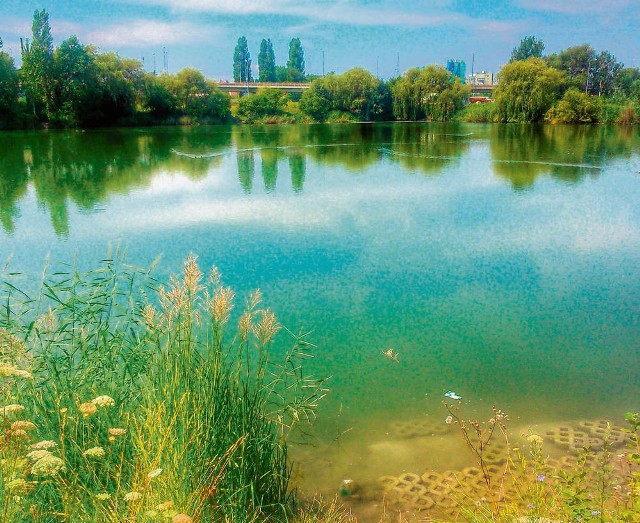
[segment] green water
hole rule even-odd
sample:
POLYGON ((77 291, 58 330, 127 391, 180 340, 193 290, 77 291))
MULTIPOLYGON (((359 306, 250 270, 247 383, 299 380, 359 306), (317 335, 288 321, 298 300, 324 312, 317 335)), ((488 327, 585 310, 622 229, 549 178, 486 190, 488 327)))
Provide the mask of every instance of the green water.
MULTIPOLYGON (((218 265, 225 281, 241 294, 259 286, 282 322, 293 330, 310 329, 318 348, 311 372, 331 376, 331 394, 321 410, 315 445, 301 453, 307 471, 300 474, 310 487, 331 493, 340 477, 359 474, 363 481, 416 464, 416 455, 392 446, 394 422, 445 418, 441 400, 448 389, 461 394, 467 414, 488 416, 493 402, 509 413, 515 426, 602 417, 618 419, 627 411, 640 408, 640 136, 638 128, 439 124, 379 124, 375 125, 260 126, 60 132, 0 133, 0 259, 11 257, 10 267, 36 276, 47 256, 89 267, 106 254, 108 245, 126 245, 129 262, 147 266, 160 254, 159 277, 178 271, 187 253, 196 251, 203 266, 218 265), (398 362, 382 355, 390 347, 398 354, 398 362)), ((456 451, 441 451, 432 447, 430 459, 445 469, 456 451)))

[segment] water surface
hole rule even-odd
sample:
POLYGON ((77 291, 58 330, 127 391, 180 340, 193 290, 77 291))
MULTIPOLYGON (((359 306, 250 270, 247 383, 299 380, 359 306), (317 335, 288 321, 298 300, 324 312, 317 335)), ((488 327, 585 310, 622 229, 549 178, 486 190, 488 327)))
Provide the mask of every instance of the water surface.
POLYGON ((36 276, 46 257, 66 261, 76 256, 80 265, 90 267, 106 254, 108 245, 125 245, 130 262, 147 266, 160 254, 159 277, 178 271, 187 253, 196 251, 203 266, 218 265, 226 282, 241 294, 258 286, 283 323, 293 330, 310 329, 319 350, 310 370, 319 375, 331 375, 331 395, 321 410, 315 446, 298 452, 303 459, 299 475, 306 487, 332 494, 345 476, 372 483, 378 476, 435 467, 451 468, 461 459, 455 443, 440 432, 446 413, 441 404, 445 390, 461 394, 467 415, 489 416, 493 403, 509 413, 516 428, 576 419, 619 418, 628 410, 638 410, 640 351, 640 136, 637 128, 440 124, 378 124, 372 125, 262 126, 142 129, 77 132, 0 133, 0 258, 12 257, 10 267, 36 276), (400 425, 431 423, 437 438, 397 442, 400 425), (399 355, 397 362, 382 354, 390 348, 399 355))

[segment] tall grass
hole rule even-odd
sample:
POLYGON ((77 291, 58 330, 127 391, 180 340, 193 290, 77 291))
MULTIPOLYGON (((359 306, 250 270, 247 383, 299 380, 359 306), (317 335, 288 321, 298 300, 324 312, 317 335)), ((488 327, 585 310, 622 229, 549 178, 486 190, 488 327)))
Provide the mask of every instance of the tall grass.
POLYGON ((0 429, 0 520, 4 522, 129 522, 254 521, 267 518, 284 521, 290 514, 294 503, 287 452, 287 439, 298 424, 312 421, 317 402, 324 394, 322 382, 304 376, 301 362, 311 356, 312 344, 303 336, 292 336, 293 342, 282 363, 274 364, 268 353, 283 333, 272 312, 262 307, 259 291, 248 297, 236 328, 232 323, 235 294, 222 284, 216 270, 205 279, 192 255, 186 261, 182 277, 173 277, 166 288, 158 285, 148 271, 126 265, 120 254, 102 261, 99 268, 82 274, 74 265, 45 271, 39 288, 29 295, 18 276, 5 271, 0 316, 0 386, 3 420, 0 429))

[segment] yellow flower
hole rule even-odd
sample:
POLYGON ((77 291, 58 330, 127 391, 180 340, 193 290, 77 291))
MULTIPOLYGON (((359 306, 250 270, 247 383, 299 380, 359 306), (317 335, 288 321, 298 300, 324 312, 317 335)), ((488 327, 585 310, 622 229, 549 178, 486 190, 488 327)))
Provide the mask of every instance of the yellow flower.
POLYGON ((192 517, 191 517, 186 514, 183 513, 175 515, 172 519, 172 523, 192 523, 193 521, 192 517))
POLYGON ((81 404, 78 408, 79 412, 85 417, 87 417, 97 412, 97 406, 92 402, 86 402, 81 404))
POLYGON ((98 446, 97 447, 93 447, 84 451, 83 455, 88 457, 101 458, 105 456, 105 452, 103 448, 98 446))
POLYGON ((113 407, 115 404, 115 400, 109 396, 105 395, 104 395, 94 398, 91 402, 97 407, 113 407))
POLYGON ((10 481, 5 484, 5 488, 10 491, 13 490, 20 490, 26 487, 27 486, 27 482, 23 479, 16 479, 11 481, 10 481))
POLYGON ((109 428, 108 431, 109 435, 114 436, 122 436, 126 434, 126 429, 120 428, 109 428))
POLYGON ((28 371, 22 370, 18 368, 14 365, 10 363, 6 362, 0 362, 0 377, 10 377, 15 376, 27 379, 33 377, 28 371))
POLYGON ((108 493, 99 493, 95 496, 98 500, 102 501, 109 500, 111 497, 112 496, 108 493))
POLYGON ((45 450, 51 448, 55 448, 57 445, 57 443, 53 441, 48 440, 44 440, 39 442, 32 445, 31 448, 35 450, 45 450))
POLYGON ((530 434, 527 438, 527 442, 534 444, 542 445, 544 441, 542 437, 538 435, 534 434, 530 434))
POLYGON ((124 500, 127 502, 134 502, 139 500, 143 497, 141 493, 136 491, 133 491, 126 494, 125 493, 124 500))
POLYGON ((11 428, 13 430, 33 430, 37 427, 33 423, 29 421, 20 420, 12 423, 11 428))
POLYGON ((11 435, 14 437, 18 438, 21 437, 28 437, 28 435, 26 431, 22 429, 16 429, 18 430, 14 430, 11 435))
POLYGON ((54 476, 66 470, 63 460, 50 454, 36 461, 32 466, 31 473, 37 476, 54 476))

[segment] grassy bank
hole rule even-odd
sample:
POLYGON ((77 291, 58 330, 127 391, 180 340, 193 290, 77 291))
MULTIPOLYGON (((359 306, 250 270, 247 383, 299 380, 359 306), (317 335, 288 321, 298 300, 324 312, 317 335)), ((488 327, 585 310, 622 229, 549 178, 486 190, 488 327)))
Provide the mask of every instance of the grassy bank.
POLYGON ((270 361, 269 350, 283 334, 272 312, 262 306, 258 290, 248 297, 236 327, 230 321, 235 300, 234 291, 222 285, 215 270, 205 279, 192 256, 186 261, 183 275, 172 279, 167 287, 157 286, 148 273, 126 265, 118 258, 104 261, 98 269, 81 275, 74 268, 48 273, 33 297, 18 289, 15 274, 4 283, 0 331, 1 356, 0 377, 4 416, 1 441, 0 509, 2 522, 76 522, 227 521, 288 520, 296 504, 291 488, 286 441, 297 424, 311 420, 317 400, 324 394, 321 384, 304 376, 299 362, 310 356, 311 343, 297 336, 282 362, 270 361))

